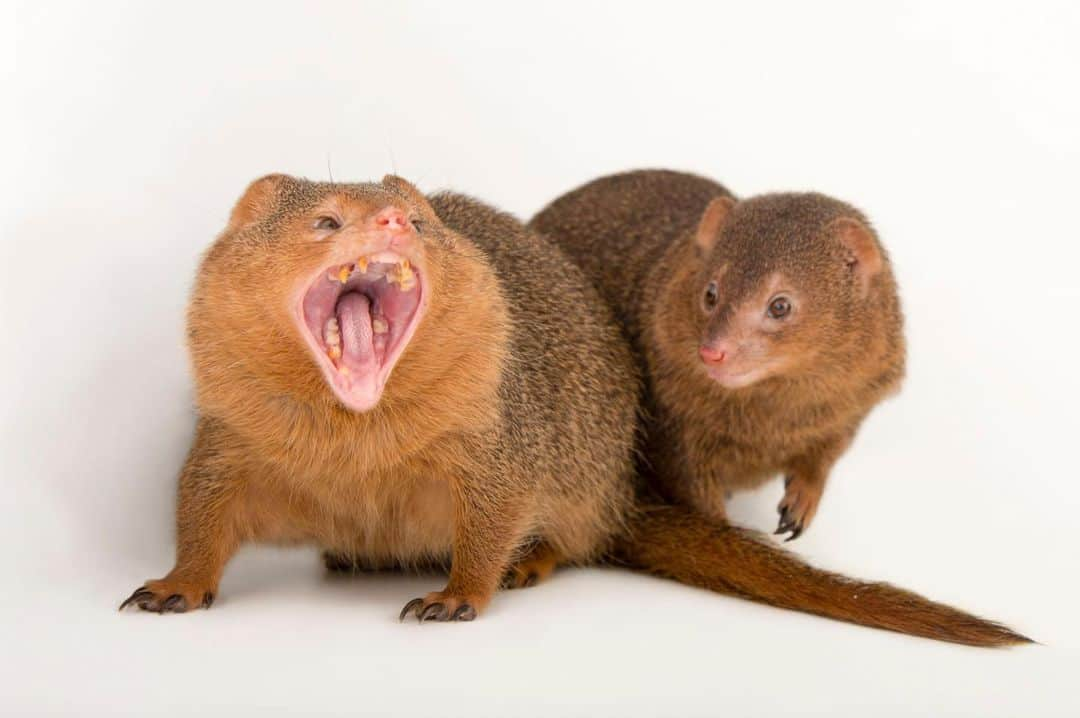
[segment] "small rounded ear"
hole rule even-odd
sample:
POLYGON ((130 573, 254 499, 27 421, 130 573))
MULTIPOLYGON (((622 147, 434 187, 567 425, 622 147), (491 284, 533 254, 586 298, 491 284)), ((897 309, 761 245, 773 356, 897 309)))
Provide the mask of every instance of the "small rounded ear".
POLYGON ((695 236, 695 243, 703 253, 708 253, 714 245, 719 235, 720 230, 736 202, 733 198, 726 196, 721 196, 713 199, 704 211, 695 236))
POLYGON ((257 221, 272 209, 278 190, 290 179, 287 175, 279 174, 270 174, 252 182, 232 210, 227 228, 228 231, 234 231, 242 227, 257 221))
POLYGON ((430 206, 426 197, 417 187, 403 178, 392 174, 387 174, 382 180, 383 186, 401 195, 410 201, 422 207, 428 207, 430 206))
POLYGON ((864 297, 868 293, 871 281, 883 268, 884 262, 881 251, 872 231, 863 223, 854 218, 844 217, 833 222, 830 228, 845 250, 844 261, 855 276, 864 297))

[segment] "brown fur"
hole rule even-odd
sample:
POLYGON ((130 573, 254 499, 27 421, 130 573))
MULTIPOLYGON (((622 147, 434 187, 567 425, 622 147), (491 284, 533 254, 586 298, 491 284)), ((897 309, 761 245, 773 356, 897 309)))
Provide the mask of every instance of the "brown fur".
POLYGON ((1027 640, 998 626, 884 585, 869 586, 819 571, 725 523, 724 501, 730 490, 755 487, 780 472, 788 476, 779 532, 790 531, 794 539, 811 522, 832 463, 842 454, 870 409, 897 386, 903 374, 904 352, 900 307, 888 259, 865 217, 852 207, 821 195, 767 195, 739 202, 721 185, 700 177, 670 171, 640 171, 600 178, 555 200, 529 224, 556 241, 591 277, 621 322, 641 362, 646 380, 643 472, 653 490, 693 511, 671 507, 650 511, 619 551, 626 563, 693 584, 832 617, 950 641, 990 645, 1027 640), (774 367, 766 378, 743 388, 725 388, 707 374, 699 354, 699 345, 744 334, 778 288, 798 290, 799 319, 768 335, 763 362, 774 367), (875 598, 869 611, 858 610, 842 597, 850 585, 875 598), (715 280, 720 293, 714 310, 703 306, 702 291, 715 280), (771 286, 779 275, 794 286, 771 286))
POLYGON ((630 539, 618 548, 625 563, 687 584, 768 604, 859 624, 937 640, 983 647, 1027 643, 1031 640, 1003 626, 885 583, 866 582, 811 567, 789 552, 778 549, 760 534, 703 517, 682 507, 657 505, 643 512, 630 539))
MULTIPOLYGON (((195 441, 179 480, 176 565, 165 578, 144 583, 124 604, 161 612, 178 612, 212 604, 225 563, 245 542, 308 543, 322 547, 328 568, 343 569, 450 565, 447 588, 409 602, 404 610, 425 619, 466 620, 483 610, 499 584, 524 587, 548 575, 557 564, 587 562, 606 557, 706 587, 856 621, 858 614, 835 607, 835 595, 814 603, 807 596, 826 574, 812 572, 787 601, 773 567, 798 575, 810 570, 761 543, 749 552, 737 534, 674 507, 654 507, 640 518, 633 499, 631 456, 638 384, 632 360, 599 296, 559 251, 509 217, 465 197, 446 193, 427 199, 402 180, 391 177, 376 185, 328 185, 272 175, 253 184, 238 203, 228 226, 206 255, 198 276, 188 319, 200 417, 195 441), (309 238, 311 219, 330 207, 363 239, 366 219, 391 204, 423 220, 421 272, 432 303, 374 409, 356 414, 339 405, 303 346, 284 302, 297 278, 332 263, 336 243, 309 238)), ((894 617, 896 604, 884 601, 885 614, 861 622, 938 638, 986 645, 1009 642, 999 628, 956 612, 946 615, 956 623, 923 630, 908 616, 894 617)), ((884 586, 884 596, 905 596, 933 620, 945 609, 884 586)))
POLYGON ((255 182, 237 205, 228 227, 207 253, 199 271, 189 313, 189 334, 200 416, 195 442, 180 478, 175 568, 163 579, 146 583, 130 601, 148 610, 177 611, 209 604, 228 558, 246 542, 309 543, 366 566, 449 564, 451 577, 446 589, 409 604, 419 618, 470 619, 483 609, 519 554, 532 563, 539 543, 549 564, 592 561, 608 549, 632 506, 631 465, 637 386, 632 360, 611 317, 595 310, 601 301, 578 270, 561 253, 510 217, 460 195, 442 194, 426 199, 401 179, 387 178, 382 184, 338 185, 271 176, 255 182), (315 241, 308 235, 313 218, 329 207, 347 219, 340 241, 354 241, 375 213, 390 205, 423 220, 421 272, 430 305, 373 410, 356 414, 339 405, 304 347, 285 302, 299 278, 333 262, 334 240, 315 241))
MULTIPOLYGON (((795 504, 801 492, 807 509, 815 504, 831 466, 847 446, 869 409, 898 385, 904 365, 902 322, 896 289, 884 250, 874 238, 872 249, 877 262, 867 296, 844 262, 844 248, 830 236, 837 221, 869 225, 855 209, 820 195, 769 195, 735 203, 724 187, 703 178, 667 172, 639 172, 600 179, 556 201, 533 220, 532 226, 554 238, 588 272, 622 319, 645 366, 648 389, 648 456, 657 485, 665 495, 721 519, 727 492, 757 486, 781 472, 789 477, 788 497, 795 504), (775 358, 783 364, 773 376, 744 388, 726 389, 705 373, 697 348, 738 321, 732 316, 742 303, 764 306, 770 293, 765 280, 776 271, 788 276, 812 304, 799 324, 773 337, 775 358), (718 276, 722 299, 712 315, 701 309, 701 290, 718 276), (716 196, 729 198, 719 215, 705 218, 712 225, 699 232, 705 210, 716 196)), ((810 524, 805 510, 799 528, 810 524)))

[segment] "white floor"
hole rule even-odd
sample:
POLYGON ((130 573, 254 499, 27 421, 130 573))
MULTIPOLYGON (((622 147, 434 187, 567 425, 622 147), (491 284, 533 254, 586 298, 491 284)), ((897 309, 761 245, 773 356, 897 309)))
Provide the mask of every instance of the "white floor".
MULTIPOLYGON (((929 481, 902 488, 900 474, 874 470, 872 458, 850 460, 868 473, 865 482, 844 471, 816 528, 799 548, 828 566, 891 579, 1011 623, 1044 644, 999 652, 952 646, 796 615, 613 570, 564 571, 537 588, 499 595, 489 612, 471 625, 398 624, 396 614, 406 599, 439 586, 439 577, 364 576, 340 579, 325 575, 312 552, 251 550, 231 565, 218 602, 210 611, 170 616, 115 612, 115 606, 138 581, 168 568, 164 524, 139 532, 115 526, 88 533, 66 553, 19 549, 33 568, 20 567, 6 600, 3 701, 15 716, 30 713, 168 715, 324 714, 489 716, 764 715, 1075 715, 1080 705, 1071 687, 1080 657, 1068 528, 1043 527, 1021 506, 995 510, 1010 500, 1004 492, 983 493, 963 479, 932 502, 929 481)), ((746 515, 766 520, 769 511, 739 503, 746 515)))
MULTIPOLYGON (((1080 100, 1075 92, 1080 17, 1075 5, 851 4, 629 7, 575 3, 573 12, 500 3, 473 9, 437 4, 216 4, 22 4, 0 43, 15 50, 13 129, 0 133, 6 143, 0 247, 0 381, 0 714, 130 715, 763 716, 793 715, 1080 716, 1080 621, 1078 617, 1077 314, 1080 298, 1076 169, 1080 163, 1080 100), (212 611, 164 617, 114 609, 138 584, 171 566, 172 490, 193 424, 183 342, 183 307, 196 262, 248 180, 273 169, 324 179, 329 160, 337 180, 373 178, 394 167, 427 190, 453 185, 526 217, 553 196, 594 175, 631 167, 665 165, 713 174, 740 193, 811 187, 853 200, 872 216, 896 263, 908 318, 911 372, 902 394, 877 410, 837 469, 813 529, 790 546, 821 566, 902 585, 1013 625, 1042 644, 997 652, 940 644, 789 613, 613 570, 563 571, 541 587, 500 595, 480 621, 461 625, 400 625, 395 618, 407 599, 441 585, 438 577, 327 578, 313 551, 247 550, 230 565, 212 611)), ((735 499, 732 514, 744 523, 771 530, 780 488, 776 485, 735 499)))

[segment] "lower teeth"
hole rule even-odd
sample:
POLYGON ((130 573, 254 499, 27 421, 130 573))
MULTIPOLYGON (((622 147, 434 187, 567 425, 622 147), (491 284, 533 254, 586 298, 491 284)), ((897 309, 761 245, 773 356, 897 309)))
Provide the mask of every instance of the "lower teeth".
POLYGON ((341 357, 342 352, 340 344, 340 328, 336 317, 331 317, 327 322, 324 329, 324 340, 327 345, 327 353, 331 359, 337 359, 341 357))

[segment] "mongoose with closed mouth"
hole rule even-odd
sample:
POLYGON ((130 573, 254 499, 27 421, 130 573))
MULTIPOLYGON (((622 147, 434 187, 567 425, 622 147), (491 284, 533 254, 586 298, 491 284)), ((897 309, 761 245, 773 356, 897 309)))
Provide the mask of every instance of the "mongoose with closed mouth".
POLYGON ((630 540, 619 546, 628 565, 685 582, 787 608, 947 640, 983 645, 1029 642, 1027 638, 909 594, 905 600, 893 586, 861 582, 812 568, 753 532, 729 524, 724 505, 732 490, 756 487, 780 473, 787 477, 777 533, 797 538, 812 521, 831 468, 872 408, 899 387, 904 371, 905 348, 900 304, 888 257, 865 215, 849 205, 819 194, 769 194, 738 201, 724 186, 700 176, 665 170, 643 170, 601 177, 559 197, 536 215, 528 225, 556 242, 585 271, 613 310, 638 358, 645 384, 640 469, 653 505, 637 517, 630 540))
POLYGON ((721 184, 693 175, 660 170, 632 172, 598 179, 557 199, 535 217, 530 225, 556 241, 591 277, 622 322, 643 365, 647 387, 646 461, 655 485, 667 497, 717 519, 725 518, 725 500, 730 491, 758 486, 780 473, 787 478, 777 531, 795 539, 811 524, 833 463, 845 451, 864 418, 879 401, 896 390, 903 375, 905 355, 900 304, 888 257, 863 214, 846 204, 819 194, 769 194, 738 201, 721 184))

